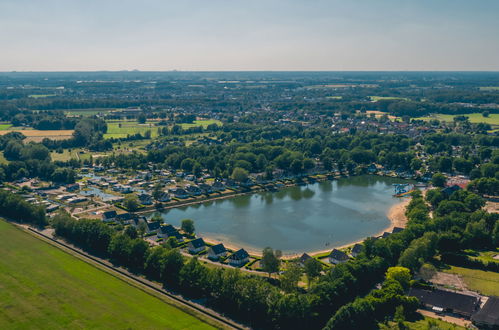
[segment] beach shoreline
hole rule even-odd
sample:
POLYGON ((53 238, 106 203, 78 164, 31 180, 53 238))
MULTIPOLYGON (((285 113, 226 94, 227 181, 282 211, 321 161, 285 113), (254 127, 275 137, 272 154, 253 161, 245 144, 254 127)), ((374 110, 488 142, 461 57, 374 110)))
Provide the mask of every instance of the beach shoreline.
MULTIPOLYGON (((405 214, 406 207, 410 203, 411 197, 402 197, 400 202, 390 207, 387 211, 386 215, 390 223, 390 225, 376 234, 371 236, 375 237, 383 235, 384 232, 391 232, 396 227, 405 228, 408 220, 405 214)), ((243 248, 252 256, 261 257, 262 251, 254 248, 238 246, 237 244, 229 242, 231 240, 216 239, 211 235, 207 234, 206 236, 201 236, 206 243, 213 244, 217 244, 221 243, 228 249, 235 251, 243 248)), ((329 252, 333 249, 344 249, 363 242, 368 237, 366 237, 359 240, 338 246, 331 246, 326 249, 318 250, 310 252, 304 252, 312 256, 323 254, 329 252)), ((287 254, 282 257, 283 260, 288 260, 300 257, 300 252, 295 254, 287 254)))

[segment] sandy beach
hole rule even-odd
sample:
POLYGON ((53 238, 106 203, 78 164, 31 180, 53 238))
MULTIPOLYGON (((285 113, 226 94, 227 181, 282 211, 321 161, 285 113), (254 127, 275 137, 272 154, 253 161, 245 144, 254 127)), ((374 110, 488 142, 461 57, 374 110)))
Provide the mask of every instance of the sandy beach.
MULTIPOLYGON (((396 227, 405 228, 408 220, 405 214, 406 208, 410 201, 410 197, 403 197, 400 202, 392 206, 387 212, 387 217, 390 221, 390 226, 372 236, 381 236, 385 232, 391 232, 396 227)), ((229 240, 222 239, 221 241, 212 238, 209 236, 202 236, 205 242, 212 244, 216 244, 223 243, 226 248, 235 251, 239 250, 241 247, 236 244, 230 243, 229 240)), ((340 246, 331 246, 326 249, 312 252, 306 252, 310 255, 316 255, 328 252, 335 248, 338 249, 343 249, 364 241, 365 237, 363 239, 340 246)), ((251 255, 256 256, 261 256, 261 250, 245 247, 244 249, 251 255)), ((301 256, 301 254, 287 254, 283 255, 282 259, 293 259, 301 256)))

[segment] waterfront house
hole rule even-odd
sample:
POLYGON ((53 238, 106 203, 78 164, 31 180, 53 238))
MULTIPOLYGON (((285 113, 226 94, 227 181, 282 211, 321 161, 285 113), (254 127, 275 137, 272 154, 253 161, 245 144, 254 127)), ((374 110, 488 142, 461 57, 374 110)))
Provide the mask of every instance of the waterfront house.
POLYGON ((196 238, 188 243, 188 249, 189 253, 194 254, 196 254, 204 250, 206 246, 204 240, 201 238, 196 238))
POLYGON ((142 193, 138 195, 139 200, 141 204, 146 205, 151 205, 153 203, 152 196, 148 194, 144 193, 142 193))
POLYGON ((178 241, 183 241, 183 238, 176 228, 169 224, 165 224, 167 225, 162 225, 158 231, 158 237, 163 238, 175 237, 178 241))
POLYGON ((171 199, 169 194, 165 192, 163 192, 158 198, 157 200, 160 202, 169 202, 171 199))
POLYGON ((358 243, 354 245, 351 250, 351 256, 355 258, 356 257, 362 252, 363 246, 363 245, 358 243))
POLYGON ((213 190, 212 186, 209 185, 205 183, 202 183, 198 185, 200 189, 201 189, 203 193, 207 193, 208 194, 213 192, 213 190))
POLYGON ((230 265, 236 267, 240 267, 248 263, 249 259, 249 255, 246 250, 242 249, 240 249, 229 256, 228 261, 230 265))
POLYGON ((307 260, 312 259, 312 257, 306 253, 303 253, 301 257, 299 259, 299 263, 303 266, 304 266, 307 260))
POLYGON ((192 185, 188 186, 187 185, 186 189, 189 194, 196 196, 198 196, 202 194, 202 190, 199 187, 192 185))
POLYGON ((392 234, 398 233, 404 230, 404 228, 398 227, 394 227, 392 231, 392 234))
POLYGON ((348 255, 342 251, 335 249, 333 249, 330 254, 329 257, 329 262, 332 264, 339 264, 348 261, 349 259, 348 255))
POLYGON ((223 244, 222 243, 215 245, 211 246, 208 250, 208 258, 215 261, 215 260, 219 260, 222 257, 226 256, 227 252, 227 251, 223 244))
POLYGON ((173 188, 175 189, 170 189, 169 192, 174 195, 174 197, 182 199, 185 199, 189 197, 189 195, 186 190, 185 190, 182 188, 173 188))
POLYGON ((212 185, 211 188, 212 186, 213 191, 221 191, 225 190, 225 187, 223 183, 219 181, 215 181, 212 185))
POLYGON ((146 230, 147 234, 156 233, 159 231, 161 223, 157 221, 153 221, 155 222, 147 222, 146 225, 146 230))
POLYGON ((415 288, 410 288, 408 295, 418 298, 422 305, 435 312, 446 312, 460 315, 467 318, 471 317, 477 310, 480 302, 477 297, 439 289, 427 290, 415 288))
POLYGON ((110 222, 115 220, 117 216, 117 212, 114 210, 109 210, 111 211, 106 211, 102 213, 102 221, 106 222, 110 222))

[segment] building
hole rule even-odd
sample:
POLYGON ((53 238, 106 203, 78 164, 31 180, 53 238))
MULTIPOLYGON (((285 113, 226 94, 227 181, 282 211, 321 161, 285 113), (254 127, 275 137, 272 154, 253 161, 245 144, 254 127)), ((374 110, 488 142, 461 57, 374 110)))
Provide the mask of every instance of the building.
POLYGON ((196 254, 204 250, 206 246, 204 240, 201 238, 196 238, 188 243, 188 249, 189 253, 194 254, 196 254))
POLYGON ((468 318, 476 312, 479 306, 479 300, 477 297, 444 290, 438 289, 430 290, 426 290, 414 288, 411 288, 408 294, 409 296, 413 296, 419 299, 421 303, 427 308, 436 312, 444 312, 456 314, 468 318))
POLYGON ((161 223, 157 221, 153 221, 155 222, 147 222, 146 225, 146 230, 147 234, 156 233, 159 231, 161 223))
POLYGON ((151 205, 153 203, 152 196, 148 194, 143 193, 138 196, 138 197, 141 204, 146 205, 151 205))
POLYGON ((102 221, 107 222, 113 221, 115 220, 117 216, 117 212, 114 210, 110 210, 112 211, 107 211, 102 213, 102 221))
POLYGON ((306 253, 303 253, 301 257, 299 259, 299 263, 303 266, 304 266, 307 260, 312 259, 312 257, 306 253))
POLYGON ((356 257, 361 253, 363 249, 363 245, 358 243, 354 245, 351 250, 351 256, 355 258, 356 257))
POLYGON ((483 328, 488 329, 499 329, 499 297, 489 297, 487 301, 483 307, 475 314, 471 318, 473 323, 481 329, 483 328))
POLYGON ((228 261, 231 266, 240 267, 246 264, 249 260, 249 254, 244 249, 240 249, 229 256, 228 261))
POLYGON ((158 232, 158 237, 163 238, 175 237, 178 241, 183 241, 183 238, 176 228, 169 224, 167 224, 161 226, 158 232))
POLYGON ((330 254, 329 257, 329 262, 332 264, 339 264, 348 261, 349 259, 348 255, 342 251, 335 249, 333 249, 330 254))
POLYGON ((398 227, 394 227, 392 231, 393 234, 398 233, 404 230, 404 228, 398 227))
POLYGON ((225 256, 227 255, 227 251, 223 244, 222 243, 215 245, 211 246, 208 250, 208 258, 215 261, 215 260, 219 260, 220 258, 225 256))

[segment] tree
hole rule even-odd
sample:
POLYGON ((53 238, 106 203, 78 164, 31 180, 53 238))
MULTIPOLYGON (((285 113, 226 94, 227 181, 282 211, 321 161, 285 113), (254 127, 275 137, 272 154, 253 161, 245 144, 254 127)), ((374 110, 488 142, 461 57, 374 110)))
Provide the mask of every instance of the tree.
POLYGON ((434 186, 437 187, 444 187, 447 180, 446 178, 443 174, 439 173, 435 173, 432 177, 431 181, 434 186))
POLYGON ((155 184, 152 191, 152 195, 155 200, 158 200, 161 196, 163 192, 161 182, 160 184, 159 182, 155 184))
POLYGON ((123 203, 124 207, 131 212, 137 211, 139 209, 140 205, 137 196, 133 195, 127 195, 123 203))
POLYGON ((233 170, 231 177, 231 178, 237 182, 244 182, 248 179, 249 173, 248 171, 244 169, 239 167, 235 167, 233 170))
POLYGON ((411 279, 411 274, 409 269, 404 267, 389 267, 386 273, 386 279, 388 280, 392 279, 397 281, 401 284, 403 288, 407 288, 409 287, 409 283, 411 279))
POLYGON ((284 291, 288 292, 292 292, 296 290, 299 281, 303 273, 303 269, 297 262, 293 262, 289 264, 287 268, 284 272, 280 277, 281 285, 284 291))
POLYGON ((137 229, 133 226, 127 226, 124 231, 124 234, 131 238, 131 239, 135 239, 138 238, 138 234, 137 229))
POLYGON ((320 262, 313 258, 309 258, 311 259, 306 260, 304 266, 305 273, 307 277, 308 283, 308 287, 310 287, 310 285, 313 279, 317 278, 322 270, 322 266, 320 262))
POLYGON ((146 115, 144 113, 140 113, 137 118, 138 123, 141 124, 145 124, 147 119, 146 115))
POLYGON ((189 235, 193 235, 195 231, 194 221, 190 219, 183 219, 181 222, 181 228, 185 233, 189 235))
POLYGON ((271 274, 279 271, 280 263, 281 252, 278 250, 274 251, 271 247, 267 247, 263 250, 262 257, 262 258, 260 262, 261 265, 263 270, 268 273, 270 278, 271 274))
POLYGON ((486 118, 489 117, 490 113, 490 112, 486 110, 482 112, 482 116, 486 118))

